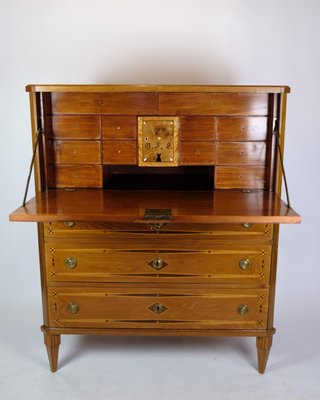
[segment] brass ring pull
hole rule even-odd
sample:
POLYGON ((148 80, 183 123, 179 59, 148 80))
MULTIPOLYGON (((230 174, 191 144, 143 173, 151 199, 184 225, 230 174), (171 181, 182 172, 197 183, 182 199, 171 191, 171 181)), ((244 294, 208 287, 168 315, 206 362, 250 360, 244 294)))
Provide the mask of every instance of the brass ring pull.
POLYGON ((243 223, 242 226, 247 229, 251 228, 252 227, 252 223, 243 223))

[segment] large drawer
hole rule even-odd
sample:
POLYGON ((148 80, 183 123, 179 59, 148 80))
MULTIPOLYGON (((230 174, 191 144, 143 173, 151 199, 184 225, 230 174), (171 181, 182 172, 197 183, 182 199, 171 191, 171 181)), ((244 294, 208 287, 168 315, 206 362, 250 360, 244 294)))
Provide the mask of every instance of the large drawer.
POLYGON ((202 283, 206 282, 219 283, 255 284, 262 286, 268 285, 269 278, 271 246, 261 245, 215 245, 212 249, 206 250, 171 251, 167 250, 131 250, 125 249, 126 244, 123 244, 124 249, 112 249, 94 244, 78 247, 71 243, 57 244, 54 248, 50 242, 45 245, 47 278, 49 281, 108 282, 171 282, 176 283, 187 282, 202 283))
POLYGON ((148 288, 124 286, 115 288, 111 287, 52 287, 48 289, 48 301, 49 321, 50 327, 68 327, 83 328, 81 327, 111 328, 196 329, 206 328, 219 329, 265 329, 267 321, 268 295, 268 290, 264 289, 255 290, 207 289, 188 289, 148 288))
POLYGON ((78 237, 91 235, 104 236, 109 235, 121 237, 125 235, 137 236, 146 234, 151 235, 164 235, 187 236, 194 235, 232 238, 234 236, 238 238, 250 239, 253 238, 272 239, 273 224, 213 224, 195 223, 191 224, 179 223, 162 223, 159 231, 155 229, 153 225, 146 223, 114 223, 92 222, 81 222, 69 221, 67 222, 50 222, 44 223, 44 234, 46 238, 55 237, 78 237))

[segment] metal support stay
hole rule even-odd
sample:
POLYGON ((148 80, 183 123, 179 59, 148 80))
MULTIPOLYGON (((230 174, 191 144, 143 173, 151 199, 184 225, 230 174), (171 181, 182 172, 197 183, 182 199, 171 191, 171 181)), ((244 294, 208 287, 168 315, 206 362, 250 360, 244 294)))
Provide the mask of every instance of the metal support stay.
POLYGON ((276 145, 279 157, 281 169, 283 177, 286 195, 287 203, 287 208, 291 208, 289 193, 286 175, 285 171, 283 158, 283 154, 280 143, 280 140, 279 123, 277 118, 274 125, 273 133, 276 137, 276 145))
POLYGON ((34 164, 36 152, 39 144, 39 139, 40 135, 44 132, 41 130, 37 130, 36 133, 35 142, 34 144, 32 157, 29 169, 29 172, 26 184, 26 186, 23 199, 22 206, 25 206, 30 183, 31 176, 34 164))

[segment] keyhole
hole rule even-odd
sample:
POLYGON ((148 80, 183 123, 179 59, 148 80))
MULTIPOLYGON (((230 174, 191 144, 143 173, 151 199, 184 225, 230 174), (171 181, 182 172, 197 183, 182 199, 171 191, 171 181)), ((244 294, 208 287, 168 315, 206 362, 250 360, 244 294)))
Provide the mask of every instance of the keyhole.
POLYGON ((157 152, 157 155, 156 162, 161 162, 161 153, 158 154, 157 152))

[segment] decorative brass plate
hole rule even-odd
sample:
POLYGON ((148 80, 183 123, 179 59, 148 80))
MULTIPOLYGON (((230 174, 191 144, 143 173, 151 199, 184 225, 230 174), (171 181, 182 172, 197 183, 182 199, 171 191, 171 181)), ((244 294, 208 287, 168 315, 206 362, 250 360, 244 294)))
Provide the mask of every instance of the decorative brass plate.
POLYGON ((178 143, 179 121, 179 117, 138 117, 138 142, 139 146, 138 153, 139 153, 138 162, 139 166, 158 166, 156 167, 174 166, 178 166, 178 143))

